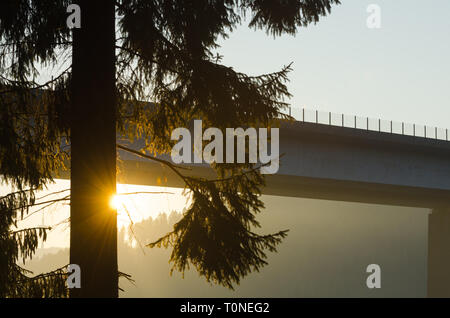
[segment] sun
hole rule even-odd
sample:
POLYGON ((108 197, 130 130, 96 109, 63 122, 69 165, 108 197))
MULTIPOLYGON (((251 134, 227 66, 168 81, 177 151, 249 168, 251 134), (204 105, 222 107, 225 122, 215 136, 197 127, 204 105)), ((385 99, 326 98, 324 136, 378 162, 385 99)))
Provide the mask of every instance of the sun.
POLYGON ((131 224, 140 222, 145 219, 150 217, 155 218, 161 213, 165 213, 169 214, 173 211, 181 211, 185 208, 187 200, 183 193, 183 189, 171 188, 166 188, 126 184, 117 184, 117 190, 116 194, 110 196, 108 203, 110 208, 117 216, 118 227, 127 227, 131 224))
POLYGON ((111 208, 117 211, 118 210, 123 206, 124 202, 120 202, 122 201, 120 195, 114 194, 116 195, 111 196, 109 204, 111 208))

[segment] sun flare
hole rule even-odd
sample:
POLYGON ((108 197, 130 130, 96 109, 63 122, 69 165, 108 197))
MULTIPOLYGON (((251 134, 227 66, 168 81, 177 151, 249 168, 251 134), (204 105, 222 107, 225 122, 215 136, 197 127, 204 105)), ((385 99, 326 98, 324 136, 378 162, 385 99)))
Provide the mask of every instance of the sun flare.
POLYGON ((182 193, 182 189, 154 187, 148 186, 117 184, 117 193, 111 196, 109 202, 110 208, 117 212, 118 227, 127 226, 133 223, 139 222, 148 217, 156 217, 161 213, 169 213, 173 211, 181 212, 187 203, 186 198, 182 193))
POLYGON ((123 201, 122 203, 120 202, 121 200, 119 195, 116 194, 111 197, 109 204, 111 208, 117 211, 120 209, 123 204, 123 201))

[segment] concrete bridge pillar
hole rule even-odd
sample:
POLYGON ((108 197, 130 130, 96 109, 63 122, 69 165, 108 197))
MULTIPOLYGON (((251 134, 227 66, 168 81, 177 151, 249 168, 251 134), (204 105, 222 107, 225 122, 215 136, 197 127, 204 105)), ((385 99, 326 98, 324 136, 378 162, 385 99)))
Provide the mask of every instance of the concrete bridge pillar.
POLYGON ((428 297, 450 297, 450 207, 445 208, 434 208, 429 216, 428 235, 428 297))

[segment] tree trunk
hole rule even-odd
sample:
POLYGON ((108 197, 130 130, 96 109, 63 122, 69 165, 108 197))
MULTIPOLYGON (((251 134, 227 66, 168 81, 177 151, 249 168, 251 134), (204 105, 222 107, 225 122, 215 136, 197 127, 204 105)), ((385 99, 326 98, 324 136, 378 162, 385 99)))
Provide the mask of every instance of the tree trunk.
POLYGON ((71 221, 70 244, 70 263, 79 265, 81 269, 81 289, 70 289, 70 297, 118 297, 117 232, 117 214, 109 205, 111 197, 116 191, 116 98, 115 75, 115 13, 114 2, 109 0, 79 0, 81 11, 81 29, 74 29, 73 36, 72 84, 71 149, 71 221))

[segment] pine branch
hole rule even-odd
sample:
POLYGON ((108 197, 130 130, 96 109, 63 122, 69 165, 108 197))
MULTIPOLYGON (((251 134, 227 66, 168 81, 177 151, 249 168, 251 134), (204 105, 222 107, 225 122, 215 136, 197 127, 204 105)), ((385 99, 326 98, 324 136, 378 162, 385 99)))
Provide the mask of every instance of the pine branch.
MULTIPOLYGON (((47 87, 51 84, 57 81, 61 78, 68 73, 72 66, 70 66, 67 68, 60 74, 56 77, 42 84, 32 87, 26 87, 27 90, 38 90, 47 87)), ((0 91, 0 95, 3 94, 13 93, 17 91, 14 89, 4 91, 0 91)), ((14 85, 18 84, 22 85, 25 83, 21 81, 12 81, 11 83, 14 85)), ((26 86, 31 84, 36 85, 36 83, 34 82, 30 82, 23 86, 26 86)))
POLYGON ((30 204, 23 206, 18 207, 12 210, 28 209, 28 208, 37 206, 47 204, 51 204, 63 201, 67 201, 70 200, 70 196, 66 196, 66 197, 58 199, 50 200, 42 202, 30 204))
POLYGON ((10 231, 9 233, 10 235, 14 235, 22 233, 29 231, 44 231, 53 229, 50 227, 34 227, 32 228, 28 228, 15 231, 10 231))
POLYGON ((167 166, 168 167, 174 172, 182 179, 188 184, 189 184, 189 182, 185 176, 180 173, 177 169, 191 170, 187 168, 175 165, 170 162, 169 161, 154 157, 149 155, 143 154, 140 152, 118 144, 116 148, 121 149, 139 156, 145 158, 155 161, 167 166))

